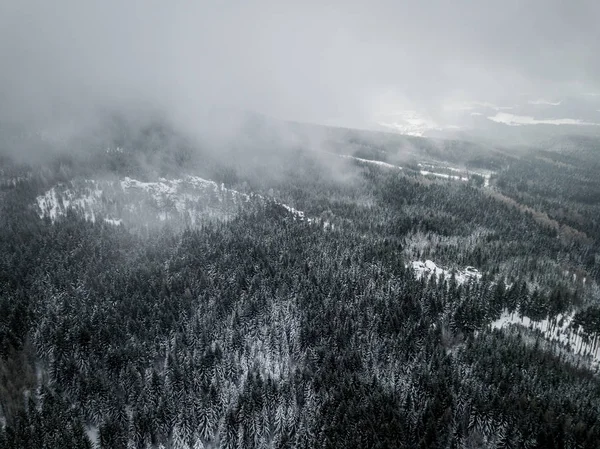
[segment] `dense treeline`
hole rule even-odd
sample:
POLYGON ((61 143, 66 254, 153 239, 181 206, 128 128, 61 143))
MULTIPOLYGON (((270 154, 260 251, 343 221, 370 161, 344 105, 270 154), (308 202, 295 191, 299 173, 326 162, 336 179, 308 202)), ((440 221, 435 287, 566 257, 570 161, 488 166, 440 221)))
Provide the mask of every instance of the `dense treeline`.
POLYGON ((598 175, 600 141, 591 138, 579 139, 572 137, 559 141, 549 148, 540 150, 516 160, 499 174, 497 185, 505 195, 515 199, 520 203, 547 214, 549 218, 561 224, 565 233, 572 235, 578 240, 587 242, 582 265, 598 280, 599 276, 597 254, 599 253, 600 227, 598 220, 600 213, 600 183, 598 175))
POLYGON ((180 234, 167 231, 144 238, 104 224, 93 224, 71 216, 53 225, 38 222, 28 243, 5 234, 2 253, 8 256, 2 270, 3 284, 29 299, 6 302, 23 308, 24 324, 2 326, 16 331, 8 352, 35 350, 35 365, 44 386, 30 385, 26 406, 9 418, 2 437, 6 447, 53 446, 90 447, 83 429, 97 429, 100 447, 125 447, 131 440, 136 446, 218 444, 222 447, 346 447, 358 444, 373 447, 434 447, 452 444, 563 447, 547 437, 557 432, 554 401, 563 406, 561 440, 593 447, 599 436, 591 407, 598 392, 595 378, 550 364, 547 373, 529 356, 522 356, 523 345, 509 339, 473 336, 504 307, 502 292, 486 283, 466 286, 418 281, 405 269, 400 246, 352 232, 324 230, 267 209, 258 214, 180 234), (488 391, 490 386, 510 382, 515 397, 525 405, 531 401, 531 387, 542 391, 554 376, 570 387, 564 392, 553 388, 551 397, 539 397, 531 414, 508 406, 510 396, 488 391), (502 374, 488 368, 486 354, 492 354, 493 364, 537 373, 516 382, 510 370, 502 374), (569 389, 576 388, 591 400, 583 401, 569 389))
POLYGON ((303 211, 314 220, 300 220, 275 201, 244 206, 227 222, 211 221, 183 230, 168 225, 137 232, 99 220, 91 223, 72 211, 54 221, 40 218, 32 203, 45 188, 80 169, 66 162, 3 188, 0 223, 0 445, 7 448, 56 447, 91 448, 223 447, 538 448, 595 448, 600 440, 600 385, 597 376, 557 351, 549 350, 535 334, 491 330, 490 323, 506 311, 538 319, 549 319, 585 303, 573 320, 591 340, 599 336, 598 310, 590 284, 563 274, 564 268, 598 269, 585 258, 591 245, 557 238, 557 232, 521 209, 472 185, 428 180, 359 163, 349 168, 351 175, 343 181, 309 155, 298 152, 276 177, 250 180, 243 172, 223 172, 232 187, 252 186, 303 211), (471 264, 485 273, 480 281, 461 283, 455 278, 417 278, 407 263, 428 257, 454 268, 471 264))

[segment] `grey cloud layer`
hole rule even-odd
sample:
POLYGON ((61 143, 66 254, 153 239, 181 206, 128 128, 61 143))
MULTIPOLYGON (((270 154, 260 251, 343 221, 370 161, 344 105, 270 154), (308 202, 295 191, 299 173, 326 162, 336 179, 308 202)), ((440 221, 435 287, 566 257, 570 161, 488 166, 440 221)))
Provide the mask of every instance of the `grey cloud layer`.
POLYGON ((46 118, 94 105, 139 99, 162 106, 180 117, 189 117, 209 105, 251 109, 283 118, 363 127, 376 115, 392 114, 397 108, 439 109, 444 102, 459 100, 474 100, 498 102, 526 92, 538 98, 560 98, 564 93, 600 91, 600 65, 596 47, 600 37, 595 21, 600 15, 600 5, 591 1, 431 1, 330 2, 222 1, 147 1, 0 0, 0 95, 2 116, 46 118))

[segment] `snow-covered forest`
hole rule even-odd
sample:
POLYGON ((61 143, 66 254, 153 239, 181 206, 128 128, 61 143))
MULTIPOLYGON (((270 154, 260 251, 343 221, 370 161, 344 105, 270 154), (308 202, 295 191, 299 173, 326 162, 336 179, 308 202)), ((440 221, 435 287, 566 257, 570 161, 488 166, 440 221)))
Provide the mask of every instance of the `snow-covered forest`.
POLYGON ((8 157, 1 158, 0 225, 0 448, 597 448, 600 437, 600 255, 600 140, 559 138, 541 149, 497 151, 472 144, 328 129, 326 149, 265 142, 256 158, 216 157, 214 152, 179 141, 157 123, 110 138, 86 152, 65 152, 36 163, 18 163, 8 157))

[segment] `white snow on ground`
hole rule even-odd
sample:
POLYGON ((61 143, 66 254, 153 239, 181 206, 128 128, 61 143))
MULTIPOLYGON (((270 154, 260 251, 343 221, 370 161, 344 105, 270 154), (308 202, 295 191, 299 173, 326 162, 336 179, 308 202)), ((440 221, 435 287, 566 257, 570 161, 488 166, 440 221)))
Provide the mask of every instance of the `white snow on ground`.
POLYGON ((532 116, 524 116, 505 113, 498 113, 494 116, 488 116, 487 118, 492 121, 505 124, 511 126, 536 125, 542 124, 547 125, 562 125, 585 126, 600 126, 600 123, 590 122, 578 119, 567 118, 551 119, 537 119, 532 116))
POLYGON ((98 427, 94 426, 85 426, 85 431, 88 438, 92 444, 92 447, 95 448, 99 447, 99 431, 98 427))
POLYGON ((457 168, 449 166, 436 165, 432 164, 424 163, 418 163, 417 165, 420 167, 426 167, 426 168, 435 170, 436 168, 440 168, 449 170, 455 172, 463 172, 464 170, 457 168))
POLYGON ((117 219, 105 218, 104 221, 110 224, 117 226, 122 224, 122 220, 121 219, 117 219))
POLYGON ((478 172, 471 172, 473 173, 483 177, 484 179, 484 187, 488 188, 490 185, 490 181, 491 177, 494 172, 489 170, 481 170, 478 172))
POLYGON ((305 217, 305 213, 285 204, 277 202, 277 204, 278 204, 283 207, 296 217, 301 221, 303 221, 306 219, 307 222, 310 223, 314 220, 313 219, 305 217))
POLYGON ((423 175, 430 175, 446 179, 450 179, 459 180, 464 182, 468 181, 471 175, 476 175, 481 176, 484 180, 484 187, 489 187, 491 175, 495 172, 488 170, 481 169, 479 170, 468 170, 464 168, 460 168, 444 165, 436 165, 424 163, 418 163, 417 165, 421 167, 420 172, 423 175), (457 175, 436 172, 436 170, 448 170, 457 173, 457 175))
MULTIPOLYGON (((445 179, 454 180, 465 182, 469 181, 469 175, 478 175, 484 178, 484 187, 489 187, 491 176, 494 172, 488 170, 470 171, 464 169, 447 166, 438 166, 431 164, 427 164, 419 163, 418 166, 427 168, 427 170, 423 169, 419 170, 420 174, 424 176, 429 175, 445 179), (430 170, 445 169, 457 173, 456 175, 432 171, 430 170)), ((386 162, 361 158, 345 154, 329 153, 347 159, 352 159, 360 162, 377 165, 386 168, 402 170, 403 167, 391 164, 386 162)))
POLYGON ((430 175, 446 179, 455 180, 459 180, 464 182, 468 181, 468 177, 457 176, 441 173, 431 172, 424 170, 420 170, 420 174, 426 176, 426 175, 430 175))
MULTIPOLYGON (((143 182, 127 177, 120 181, 121 186, 125 192, 130 191, 143 191, 149 194, 152 198, 156 199, 159 205, 167 203, 173 205, 178 213, 182 213, 186 211, 188 201, 197 199, 199 195, 209 195, 212 193, 216 194, 219 201, 222 202, 222 198, 218 194, 230 194, 245 201, 249 201, 250 196, 246 194, 230 189, 225 188, 223 184, 219 185, 215 182, 195 176, 188 176, 183 179, 169 179, 161 178, 156 182, 143 182)), ((161 220, 169 217, 167 212, 163 212, 161 220)))
MULTIPOLYGON (((164 221, 186 217, 193 226, 200 217, 220 218, 231 215, 239 202, 247 202, 253 199, 264 202, 268 200, 261 195, 250 195, 227 188, 221 184, 195 176, 188 176, 182 179, 171 179, 161 178, 157 181, 145 182, 127 177, 116 182, 90 180, 74 181, 66 185, 57 185, 36 198, 40 218, 47 216, 53 221, 66 214, 68 210, 72 209, 81 214, 86 220, 95 221, 97 215, 102 214, 105 222, 114 225, 126 223, 127 219, 156 220, 164 221)), ((305 217, 304 212, 275 200, 275 203, 286 209, 296 220, 312 223, 312 219, 305 217)))
POLYGON ((387 168, 390 168, 402 170, 402 167, 387 163, 382 161, 372 160, 365 159, 356 157, 349 155, 339 155, 340 157, 350 159, 356 160, 361 162, 366 163, 372 164, 387 168))
POLYGON ((95 221, 95 216, 92 205, 100 200, 102 195, 102 190, 97 189, 94 183, 87 182, 83 190, 83 194, 76 194, 72 191, 67 189, 60 192, 60 199, 56 188, 52 188, 43 195, 38 196, 36 200, 39 208, 42 212, 41 217, 48 215, 53 221, 60 215, 64 215, 67 209, 72 208, 83 211, 86 220, 95 221))
POLYGON ((455 279, 458 284, 463 284, 472 281, 477 281, 483 276, 478 270, 473 267, 468 266, 461 270, 452 271, 439 266, 434 262, 430 260, 426 260, 425 262, 419 261, 414 261, 409 264, 414 271, 417 278, 420 279, 425 276, 428 280, 432 275, 439 279, 441 277, 446 280, 450 280, 454 272, 455 279))
POLYGON ((574 312, 564 314, 559 314, 554 318, 535 321, 526 316, 520 316, 518 312, 512 313, 504 310, 500 318, 491 323, 492 329, 504 329, 513 326, 520 326, 529 329, 539 331, 546 340, 559 344, 570 349, 570 351, 578 355, 591 357, 593 367, 600 368, 600 342, 593 340, 587 339, 580 328, 574 329, 571 325, 574 316, 574 312))

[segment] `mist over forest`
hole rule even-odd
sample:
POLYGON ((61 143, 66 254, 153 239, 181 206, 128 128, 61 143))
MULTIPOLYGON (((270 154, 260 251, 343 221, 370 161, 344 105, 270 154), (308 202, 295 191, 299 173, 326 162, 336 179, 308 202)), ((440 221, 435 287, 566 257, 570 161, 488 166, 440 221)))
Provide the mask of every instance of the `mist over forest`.
POLYGON ((600 437, 600 69, 597 56, 599 6, 592 1, 423 2, 409 6, 393 2, 209 2, 0 0, 0 433, 0 448, 75 448, 79 449, 324 448, 598 448, 600 437))

